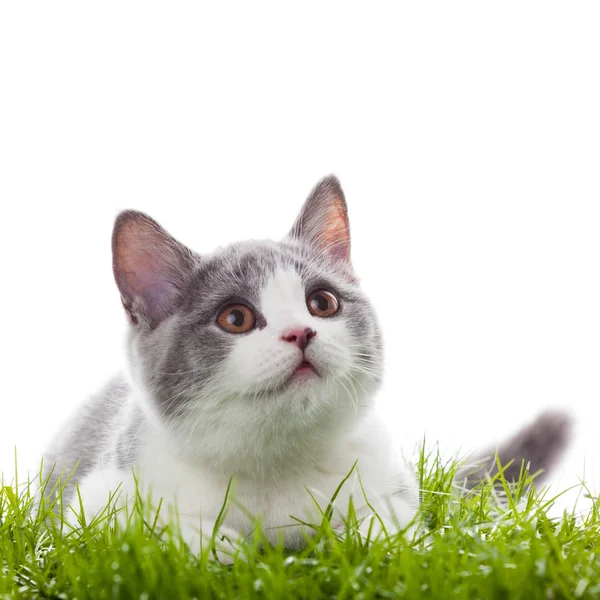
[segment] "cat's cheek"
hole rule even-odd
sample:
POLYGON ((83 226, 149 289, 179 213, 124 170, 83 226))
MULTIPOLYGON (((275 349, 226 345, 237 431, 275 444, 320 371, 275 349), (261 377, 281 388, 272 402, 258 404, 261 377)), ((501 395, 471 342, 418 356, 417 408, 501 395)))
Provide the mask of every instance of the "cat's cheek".
POLYGON ((282 345, 279 339, 274 339, 265 332, 256 331, 246 336, 239 336, 220 369, 221 377, 228 390, 234 393, 242 393, 246 392, 255 393, 277 388, 284 384, 301 358, 293 349, 282 345))
POLYGON ((351 372, 353 365, 353 349, 356 344, 352 339, 342 320, 330 323, 322 321, 316 342, 307 348, 306 356, 315 366, 320 374, 326 377, 333 376, 346 376, 351 372))

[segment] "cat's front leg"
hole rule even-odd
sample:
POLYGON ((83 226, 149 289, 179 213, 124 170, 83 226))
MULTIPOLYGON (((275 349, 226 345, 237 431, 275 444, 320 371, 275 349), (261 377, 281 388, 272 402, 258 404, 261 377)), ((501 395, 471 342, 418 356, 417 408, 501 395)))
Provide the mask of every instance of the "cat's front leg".
MULTIPOLYGON (((62 511, 63 519, 76 529, 83 523, 90 522, 102 514, 113 515, 123 529, 127 529, 132 514, 136 509, 138 496, 150 498, 149 489, 141 483, 132 470, 125 472, 115 469, 106 468, 101 471, 92 472, 83 479, 78 487, 77 501, 71 499, 71 505, 66 506, 62 511)), ((198 554, 204 549, 213 547, 213 537, 216 557, 225 564, 231 564, 240 546, 241 533, 222 524, 215 533, 215 520, 201 518, 199 513, 195 515, 179 513, 177 503, 171 500, 160 504, 158 519, 163 527, 177 522, 179 533, 192 552, 198 554)))

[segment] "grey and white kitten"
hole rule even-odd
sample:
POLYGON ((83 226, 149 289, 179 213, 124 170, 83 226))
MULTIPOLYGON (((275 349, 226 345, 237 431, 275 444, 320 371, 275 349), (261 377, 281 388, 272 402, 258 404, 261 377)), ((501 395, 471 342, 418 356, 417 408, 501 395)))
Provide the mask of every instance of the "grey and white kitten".
MULTIPOLYGON (((202 257, 180 244, 146 214, 125 210, 116 220, 113 236, 113 271, 130 324, 127 372, 82 406, 56 438, 46 455, 46 467, 52 470, 52 480, 77 468, 64 497, 72 497, 74 483, 78 484, 86 515, 104 508, 110 492, 120 487, 119 501, 132 502, 137 485, 163 501, 161 512, 177 511, 183 535, 194 551, 211 536, 231 477, 235 478, 235 500, 229 508, 220 532, 231 540, 249 535, 255 516, 261 520, 265 535, 274 542, 282 535, 288 548, 301 547, 305 533, 293 517, 313 523, 321 519, 307 488, 324 506, 357 460, 357 467, 337 498, 334 523, 340 525, 351 496, 365 535, 371 526, 371 538, 381 530, 381 522, 373 517, 374 508, 389 532, 411 527, 419 505, 419 492, 413 472, 392 450, 386 430, 371 408, 382 374, 382 340, 373 309, 358 282, 350 262, 350 232, 345 198, 336 177, 323 179, 310 194, 288 236, 281 241, 237 243, 202 257)), ((541 468, 561 450, 560 435, 533 427, 520 436, 541 449, 541 468)), ((508 445, 505 458, 523 458, 508 445)))

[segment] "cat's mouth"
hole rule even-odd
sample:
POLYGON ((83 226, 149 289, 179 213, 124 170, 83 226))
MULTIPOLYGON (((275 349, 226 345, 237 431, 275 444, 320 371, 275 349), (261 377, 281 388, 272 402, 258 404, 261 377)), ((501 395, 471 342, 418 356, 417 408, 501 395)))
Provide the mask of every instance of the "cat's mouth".
POLYGON ((280 394, 291 387, 315 377, 320 377, 319 373, 314 365, 310 361, 303 359, 289 376, 275 387, 261 392, 259 393, 263 396, 266 394, 270 396, 280 394))
POLYGON ((318 372, 317 371, 314 365, 309 361, 305 359, 296 367, 296 369, 293 374, 300 373, 307 373, 311 371, 314 373, 318 372))
POLYGON ((303 359, 294 371, 290 380, 290 381, 294 379, 298 376, 302 377, 313 374, 318 375, 317 371, 313 364, 309 360, 303 359))

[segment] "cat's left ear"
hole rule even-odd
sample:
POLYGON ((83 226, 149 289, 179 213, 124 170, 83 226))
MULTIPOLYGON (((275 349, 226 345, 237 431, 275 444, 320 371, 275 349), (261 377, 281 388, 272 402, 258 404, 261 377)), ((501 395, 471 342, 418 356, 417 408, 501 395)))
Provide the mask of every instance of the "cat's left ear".
POLYGON ((319 251, 336 261, 350 263, 350 232, 346 201, 339 181, 335 176, 331 175, 321 180, 315 187, 306 201, 290 233, 290 237, 304 241, 313 246, 319 251))

